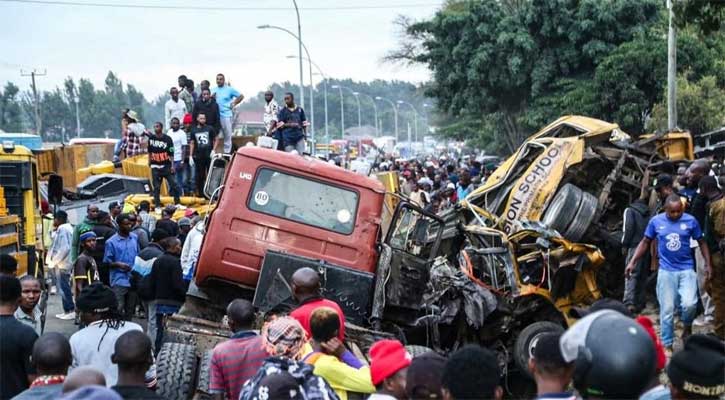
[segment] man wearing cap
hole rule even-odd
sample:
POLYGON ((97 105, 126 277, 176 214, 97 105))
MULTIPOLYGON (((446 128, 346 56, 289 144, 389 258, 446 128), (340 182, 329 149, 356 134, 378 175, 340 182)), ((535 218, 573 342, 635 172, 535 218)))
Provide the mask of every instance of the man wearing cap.
POLYGON ((72 245, 71 250, 71 262, 75 262, 80 251, 80 247, 79 238, 81 233, 94 229, 94 225, 98 223, 99 207, 96 205, 92 204, 87 206, 87 214, 83 221, 75 226, 73 229, 72 245))
POLYGON ((125 157, 129 158, 146 152, 143 137, 150 135, 150 134, 144 125, 140 121, 137 113, 131 110, 130 110, 123 115, 127 125, 122 134, 122 138, 118 146, 114 155, 114 160, 118 160, 121 151, 125 151, 125 157))
POLYGON ((191 219, 186 217, 181 217, 178 221, 179 232, 178 237, 180 241, 182 246, 183 246, 188 235, 191 229, 192 225, 191 219))
POLYGON ((46 256, 46 264, 50 270, 55 271, 57 285, 62 297, 62 303, 63 313, 56 315, 56 318, 64 320, 71 320, 75 318, 73 298, 70 281, 72 268, 71 253, 73 234, 73 229, 70 223, 68 223, 68 217, 65 211, 60 210, 55 213, 54 220, 54 231, 52 235, 52 244, 46 256))
POLYGON ((376 392, 369 397, 368 400, 403 400, 407 399, 406 388, 406 381, 407 371, 412 361, 412 356, 408 353, 400 342, 396 340, 380 340, 372 345, 370 349, 370 371, 372 383, 376 388, 376 392))
POLYGON ((690 248, 690 239, 697 240, 705 261, 706 276, 709 276, 710 266, 710 256, 707 244, 704 240, 700 226, 693 216, 683 212, 684 207, 679 197, 673 194, 668 197, 665 203, 665 213, 659 214, 650 220, 645 231, 645 235, 625 270, 626 277, 630 277, 637 263, 648 251, 651 241, 656 238, 659 268, 657 283, 657 295, 660 308, 661 337, 664 346, 671 350, 673 345, 674 311, 676 307, 681 310, 681 320, 684 326, 683 340, 692 333, 692 325, 695 315, 697 303, 697 277, 694 269, 695 263, 693 253, 690 248))
POLYGON ((698 334, 692 336, 685 342, 683 350, 674 354, 667 368, 667 375, 670 381, 671 398, 675 400, 696 399, 719 399, 725 392, 725 347, 721 341, 713 336, 698 334))
POLYGON ((74 290, 76 297, 81 293, 82 289, 94 282, 100 281, 96 262, 92 255, 93 250, 95 249, 97 236, 93 231, 84 232, 80 237, 80 241, 82 248, 82 252, 74 264, 73 270, 74 290))

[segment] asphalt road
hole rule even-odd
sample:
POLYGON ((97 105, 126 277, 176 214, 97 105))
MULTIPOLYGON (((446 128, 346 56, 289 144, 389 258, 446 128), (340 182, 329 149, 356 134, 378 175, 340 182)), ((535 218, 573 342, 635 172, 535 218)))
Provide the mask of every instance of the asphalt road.
MULTIPOLYGON (((79 327, 75 324, 73 320, 61 320, 55 317, 56 314, 62 313, 61 298, 58 294, 54 295, 50 295, 48 299, 48 309, 47 311, 45 328, 44 332, 59 332, 69 338, 73 333, 77 332, 79 327)), ((134 322, 139 323, 145 330, 146 326, 146 319, 134 319, 134 322)))

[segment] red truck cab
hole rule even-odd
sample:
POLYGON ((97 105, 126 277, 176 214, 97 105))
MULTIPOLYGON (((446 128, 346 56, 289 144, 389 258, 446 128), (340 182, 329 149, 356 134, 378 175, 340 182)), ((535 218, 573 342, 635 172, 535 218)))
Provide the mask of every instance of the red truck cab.
POLYGON ((363 176, 316 159, 257 147, 243 147, 238 150, 227 169, 225 181, 218 204, 211 215, 199 256, 195 279, 196 284, 201 287, 208 286, 215 280, 254 290, 257 284, 265 254, 270 250, 319 260, 361 272, 374 274, 376 268, 377 256, 376 246, 379 236, 385 188, 378 180, 363 176))

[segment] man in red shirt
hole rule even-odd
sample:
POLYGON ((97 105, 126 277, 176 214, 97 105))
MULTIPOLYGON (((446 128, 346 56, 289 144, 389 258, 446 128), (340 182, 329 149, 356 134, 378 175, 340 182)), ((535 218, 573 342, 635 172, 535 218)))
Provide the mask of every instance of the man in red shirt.
POLYGON ((268 354, 263 348, 262 338, 252 330, 255 318, 254 307, 248 300, 236 299, 230 303, 226 310, 230 328, 234 333, 230 340, 218 344, 213 350, 210 368, 210 381, 209 388, 214 400, 221 400, 228 399, 235 400, 239 398, 239 394, 245 382, 256 374, 268 354))
POLYGON ((311 337, 310 320, 313 311, 320 307, 329 307, 336 311, 340 318, 340 326, 338 334, 338 338, 342 341, 344 340, 345 318, 343 311, 338 304, 333 301, 323 298, 320 294, 320 281, 319 274, 312 268, 307 267, 297 270, 292 276, 292 287, 293 295, 300 305, 289 315, 299 321, 307 333, 308 337, 311 337))

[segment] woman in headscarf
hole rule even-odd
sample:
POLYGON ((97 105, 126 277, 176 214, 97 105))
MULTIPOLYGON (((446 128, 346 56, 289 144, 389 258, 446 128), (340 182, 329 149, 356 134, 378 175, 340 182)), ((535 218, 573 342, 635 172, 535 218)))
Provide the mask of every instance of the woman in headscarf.
POLYGON ((293 318, 284 316, 274 319, 265 325, 262 329, 262 339, 264 348, 271 355, 266 360, 255 376, 250 379, 244 386, 240 394, 240 400, 264 400, 269 399, 270 388, 265 384, 269 381, 268 376, 278 374, 287 374, 295 380, 297 387, 297 395, 309 400, 339 400, 338 396, 324 379, 313 374, 313 367, 300 361, 307 339, 305 331, 298 321, 293 318))

